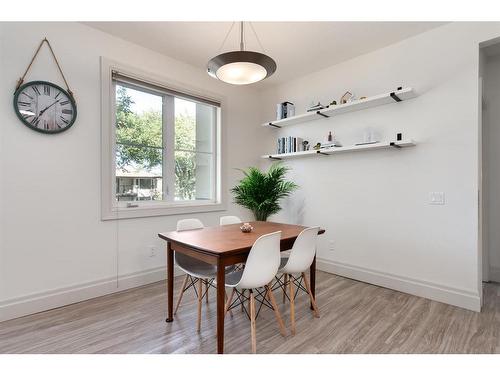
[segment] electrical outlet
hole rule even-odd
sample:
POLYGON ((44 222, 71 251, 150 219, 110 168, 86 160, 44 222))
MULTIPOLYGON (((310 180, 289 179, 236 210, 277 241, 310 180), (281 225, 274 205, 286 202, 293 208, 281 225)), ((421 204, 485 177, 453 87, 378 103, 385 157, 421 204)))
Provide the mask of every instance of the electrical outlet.
POLYGON ((334 251, 335 247, 335 244, 333 240, 330 240, 329 243, 329 249, 330 251, 334 251))
POLYGON ((430 192, 429 195, 429 204, 434 205, 444 205, 445 203, 445 196, 444 192, 430 192))
POLYGON ((156 248, 155 246, 150 246, 149 249, 150 247, 150 252, 149 256, 151 257, 155 257, 157 253, 156 248))

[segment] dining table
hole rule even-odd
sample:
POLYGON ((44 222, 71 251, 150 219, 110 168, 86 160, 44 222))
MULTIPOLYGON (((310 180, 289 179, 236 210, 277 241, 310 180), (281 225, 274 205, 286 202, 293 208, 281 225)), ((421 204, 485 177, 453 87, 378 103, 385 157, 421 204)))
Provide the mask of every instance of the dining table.
MULTIPOLYGON (((217 352, 221 355, 224 351, 224 331, 225 279, 225 270, 227 266, 245 262, 254 243, 260 236, 281 230, 280 251, 290 250, 301 231, 307 228, 306 226, 264 221, 249 222, 253 228, 252 232, 244 233, 240 228, 241 224, 236 224, 208 227, 186 231, 173 231, 157 234, 160 238, 166 241, 167 295, 167 315, 166 322, 170 323, 174 322, 173 309, 174 259, 174 252, 178 252, 216 266, 217 270, 216 278, 217 334, 217 352)), ((315 296, 316 256, 310 267, 310 286, 313 296, 315 296)), ((326 230, 320 229, 317 234, 323 234, 326 230)))

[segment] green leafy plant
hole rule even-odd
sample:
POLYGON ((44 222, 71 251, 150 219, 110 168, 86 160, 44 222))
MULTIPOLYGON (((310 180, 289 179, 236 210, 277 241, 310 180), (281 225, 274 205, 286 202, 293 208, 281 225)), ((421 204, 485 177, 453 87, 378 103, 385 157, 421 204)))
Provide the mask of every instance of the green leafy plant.
POLYGON ((281 199, 290 195, 290 194, 299 187, 294 182, 285 180, 285 176, 289 169, 279 163, 275 163, 270 168, 267 173, 262 171, 255 167, 251 167, 246 170, 242 170, 244 177, 237 186, 233 187, 231 191, 234 195, 234 202, 252 211, 257 221, 266 221, 269 216, 278 212, 281 210, 280 201, 281 199))

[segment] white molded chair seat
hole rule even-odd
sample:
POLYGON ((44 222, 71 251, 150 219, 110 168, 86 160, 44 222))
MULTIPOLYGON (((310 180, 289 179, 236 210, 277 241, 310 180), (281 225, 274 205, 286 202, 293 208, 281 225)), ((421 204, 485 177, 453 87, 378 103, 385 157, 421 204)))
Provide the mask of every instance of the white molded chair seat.
POLYGON ((244 269, 226 275, 226 287, 232 288, 230 296, 226 304, 225 311, 228 311, 232 306, 233 297, 236 292, 239 301, 247 299, 249 303, 249 314, 251 322, 251 334, 252 352, 256 354, 256 340, 255 319, 256 315, 254 289, 265 287, 266 291, 265 295, 271 304, 282 335, 286 336, 286 331, 270 285, 277 273, 280 263, 280 243, 281 231, 263 235, 256 240, 251 249, 247 258, 244 269), (250 290, 248 298, 242 293, 246 290, 250 290))
POLYGON ((303 230, 298 236, 295 241, 288 257, 281 258, 280 263, 279 272, 291 274, 304 272, 310 267, 314 259, 316 252, 316 241, 319 229, 319 227, 311 227, 303 230))
POLYGON ((283 267, 287 264, 289 257, 287 256, 283 256, 285 257, 281 257, 280 262, 279 271, 281 274, 283 267))
POLYGON ((239 217, 235 216, 224 216, 220 217, 220 225, 226 225, 242 223, 241 219, 239 217))
POLYGON ((217 270, 216 266, 207 263, 181 253, 175 253, 175 261, 178 267, 183 271, 189 274, 194 277, 203 279, 207 279, 216 278, 217 270))
POLYGON ((283 289, 283 303, 287 295, 286 292, 288 286, 288 297, 290 301, 290 308, 291 330, 292 334, 295 334, 295 309, 294 302, 295 296, 294 285, 301 289, 301 281, 304 281, 306 291, 309 296, 315 317, 319 317, 319 310, 317 306, 316 301, 313 295, 305 272, 310 268, 316 254, 316 243, 319 227, 312 227, 303 230, 296 239, 288 257, 284 257, 280 259, 279 273, 284 274, 284 281, 282 285, 278 277, 278 281, 283 289), (292 276, 299 273, 299 277, 292 276))
POLYGON ((234 287, 238 284, 241 279, 243 274, 243 270, 238 270, 240 271, 230 272, 232 273, 227 273, 225 277, 225 281, 226 287, 234 287))
POLYGON ((263 287, 269 284, 274 278, 278 272, 280 261, 280 245, 281 231, 277 231, 269 234, 263 235, 256 240, 251 249, 245 263, 245 267, 240 278, 237 283, 233 284, 226 283, 226 286, 241 289, 253 289, 263 287))
MULTIPOLYGON (((203 296, 205 296, 208 303, 208 290, 217 274, 217 267, 182 253, 174 252, 174 256, 175 262, 180 269, 186 273, 176 305, 174 312, 176 314, 185 291, 192 287, 197 288, 196 292, 198 301, 198 312, 197 329, 200 333, 201 325, 201 308, 203 296), (203 283, 205 286, 205 292, 203 292, 203 283), (187 283, 191 280, 190 284, 187 283)), ((199 219, 192 218, 177 221, 177 231, 181 231, 196 230, 204 228, 203 224, 199 219)), ((234 266, 226 267, 225 273, 233 270, 234 266)))
MULTIPOLYGON (((206 296, 206 300, 208 303, 208 290, 210 283, 210 279, 212 279, 216 273, 215 267, 199 260, 181 253, 174 252, 174 260, 178 267, 186 273, 176 305, 174 312, 176 314, 185 291, 192 287, 197 287, 196 294, 197 294, 198 306, 197 331, 200 332, 201 328, 201 309, 203 296, 206 296), (205 284, 205 294, 203 294, 203 284, 205 284), (192 282, 188 285, 189 279, 192 282)), ((192 218, 190 219, 182 219, 177 222, 177 231, 182 231, 195 230, 204 228, 203 223, 198 219, 192 218)))
MULTIPOLYGON (((208 279, 216 277, 216 267, 207 263, 181 253, 174 252, 174 255, 176 264, 186 273, 194 277, 204 279, 208 279)), ((205 228, 203 224, 199 219, 193 218, 188 219, 182 219, 177 222, 177 231, 183 231, 200 229, 205 228)))

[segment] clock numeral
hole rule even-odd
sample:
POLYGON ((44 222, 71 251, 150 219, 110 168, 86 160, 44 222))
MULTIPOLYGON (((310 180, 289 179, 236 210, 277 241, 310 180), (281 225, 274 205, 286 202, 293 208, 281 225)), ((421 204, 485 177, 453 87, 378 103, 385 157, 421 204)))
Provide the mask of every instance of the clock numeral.
POLYGON ((44 94, 50 96, 50 86, 46 85, 44 85, 44 94))
POLYGON ((33 117, 35 115, 33 114, 23 114, 22 116, 26 121, 29 117, 33 117))
POLYGON ((69 123, 69 121, 64 118, 65 117, 60 116, 61 121, 63 121, 67 126, 69 123))
POLYGON ((38 95, 40 95, 40 91, 39 90, 36 86, 32 86, 33 91, 38 95))
POLYGON ((26 93, 27 92, 22 92, 22 94, 33 100, 34 98, 26 93))
POLYGON ((35 117, 31 120, 31 124, 35 126, 36 127, 37 127, 40 121, 41 120, 37 117, 35 117))
POLYGON ((69 100, 64 100, 66 101, 61 101, 60 104, 61 105, 63 106, 69 104, 69 100))
POLYGON ((31 105, 31 103, 22 101, 18 101, 18 105, 28 107, 32 106, 31 105))
POLYGON ((63 114, 67 114, 72 115, 73 113, 72 109, 63 109, 62 112, 63 114))
POLYGON ((49 125, 47 120, 43 120, 44 129, 47 130, 49 129, 49 125))
POLYGON ((55 95, 55 99, 56 99, 60 96, 61 92, 58 92, 56 96, 55 95))

